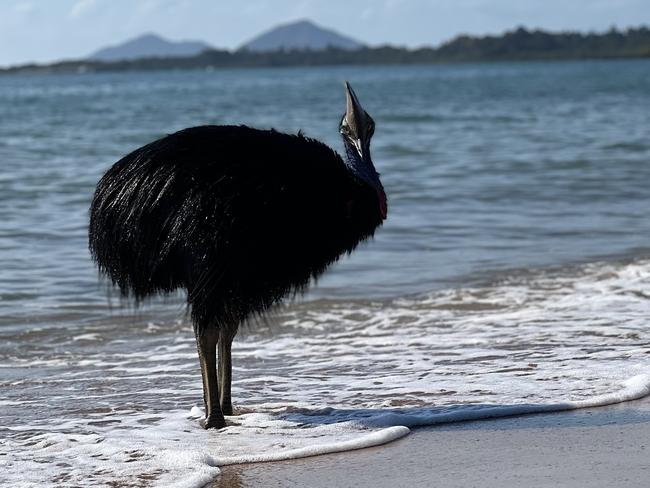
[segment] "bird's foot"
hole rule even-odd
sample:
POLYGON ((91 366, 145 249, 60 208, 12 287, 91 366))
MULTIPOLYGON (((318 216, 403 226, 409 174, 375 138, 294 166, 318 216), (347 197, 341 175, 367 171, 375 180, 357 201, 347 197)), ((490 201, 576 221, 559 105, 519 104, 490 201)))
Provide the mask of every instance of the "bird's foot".
POLYGON ((223 416, 213 416, 198 420, 200 424, 204 429, 220 429, 226 426, 225 420, 223 416))

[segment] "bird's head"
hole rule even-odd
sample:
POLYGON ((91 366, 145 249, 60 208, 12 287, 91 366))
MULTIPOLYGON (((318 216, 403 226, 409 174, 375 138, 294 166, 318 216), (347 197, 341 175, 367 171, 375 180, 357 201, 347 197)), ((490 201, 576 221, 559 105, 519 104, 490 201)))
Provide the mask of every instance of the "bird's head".
POLYGON ((375 125, 374 121, 368 113, 362 108, 356 95, 349 83, 345 81, 346 99, 347 97, 346 111, 341 120, 339 130, 343 139, 346 155, 346 162, 351 171, 358 177, 373 187, 377 192, 380 212, 383 220, 387 215, 387 206, 386 195, 370 155, 370 141, 374 133, 375 125))

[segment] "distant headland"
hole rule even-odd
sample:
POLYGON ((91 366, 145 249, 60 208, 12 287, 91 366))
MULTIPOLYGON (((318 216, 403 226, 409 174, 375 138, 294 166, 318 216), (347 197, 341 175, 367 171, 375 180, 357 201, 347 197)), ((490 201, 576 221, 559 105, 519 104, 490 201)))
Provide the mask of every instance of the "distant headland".
POLYGON ((78 73, 93 72, 202 69, 206 70, 223 68, 312 66, 336 65, 419 64, 472 62, 563 60, 650 58, 650 29, 645 26, 624 30, 612 29, 602 33, 556 32, 518 28, 499 35, 477 36, 461 35, 437 47, 425 47, 414 49, 387 45, 371 47, 308 21, 301 21, 277 27, 258 36, 234 51, 213 48, 198 41, 177 43, 167 41, 157 36, 147 35, 110 48, 111 57, 92 55, 86 59, 64 61, 48 64, 30 64, 0 69, 0 74, 25 73, 78 73))

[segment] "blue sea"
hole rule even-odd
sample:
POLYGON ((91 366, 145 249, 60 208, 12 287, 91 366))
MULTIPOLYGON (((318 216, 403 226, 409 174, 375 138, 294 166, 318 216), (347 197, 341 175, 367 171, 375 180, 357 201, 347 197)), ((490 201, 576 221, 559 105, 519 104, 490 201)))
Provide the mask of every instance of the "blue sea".
POLYGON ((650 372, 650 60, 176 71, 0 77, 0 481, 12 486, 202 486, 216 478, 224 464, 300 457, 379 444, 407 434, 409 428, 465 418, 577 408, 638 398, 649 392, 650 372), (237 413, 223 432, 200 430, 202 390, 192 331, 180 293, 134 309, 124 305, 96 271, 87 251, 88 206, 98 179, 119 157, 148 142, 185 127, 207 124, 241 124, 309 135, 341 151, 338 123, 345 109, 343 81, 348 79, 377 125, 371 152, 389 198, 389 217, 374 239, 335 265, 307 294, 275 312, 267 322, 242 331, 234 344, 233 398, 237 413))

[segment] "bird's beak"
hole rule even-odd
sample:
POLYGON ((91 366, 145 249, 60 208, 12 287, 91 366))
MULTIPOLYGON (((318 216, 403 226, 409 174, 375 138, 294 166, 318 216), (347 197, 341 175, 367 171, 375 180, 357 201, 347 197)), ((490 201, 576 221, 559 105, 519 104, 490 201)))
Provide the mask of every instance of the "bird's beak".
POLYGON ((350 126, 355 126, 354 122, 358 117, 359 115, 364 114, 364 111, 360 104, 358 99, 350 84, 346 80, 345 84, 346 98, 346 117, 350 126))
POLYGON ((346 113, 345 117, 348 125, 352 133, 353 138, 352 142, 362 157, 364 156, 364 147, 366 142, 367 136, 365 128, 366 126, 366 114, 350 84, 346 80, 345 84, 346 98, 346 113))

